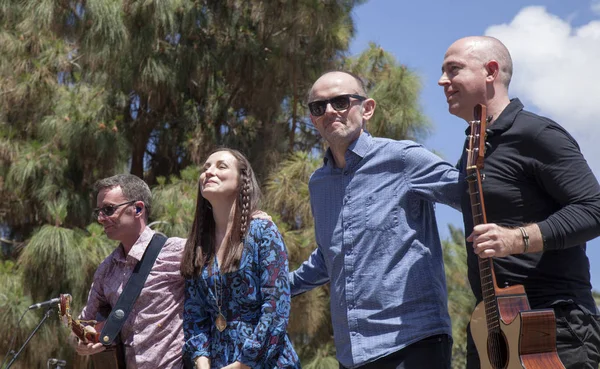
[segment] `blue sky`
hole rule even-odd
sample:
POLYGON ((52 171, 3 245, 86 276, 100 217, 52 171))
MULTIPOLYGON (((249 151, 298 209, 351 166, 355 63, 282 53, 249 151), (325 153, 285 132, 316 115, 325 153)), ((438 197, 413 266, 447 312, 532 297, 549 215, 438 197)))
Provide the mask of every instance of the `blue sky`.
MULTIPOLYGON (((443 56, 450 43, 461 37, 486 34, 497 37, 506 44, 512 54, 515 70, 509 93, 513 97, 519 97, 529 110, 556 120, 574 135, 597 178, 600 178, 600 123, 600 77, 596 66, 600 61, 600 0, 546 0, 537 2, 516 0, 502 2, 422 0, 418 1, 372 0, 355 9, 353 14, 357 32, 351 46, 350 54, 355 55, 366 49, 369 42, 374 42, 395 56, 399 62, 406 65, 421 77, 422 87, 420 104, 434 126, 434 131, 424 143, 428 148, 437 152, 453 164, 460 156, 464 139, 465 122, 449 114, 442 89, 437 85, 443 56)), ((590 260, 593 288, 600 292, 600 238, 588 243, 587 253, 590 260)), ((462 216, 456 211, 443 205, 436 208, 441 237, 448 237, 447 223, 462 227, 462 216)))

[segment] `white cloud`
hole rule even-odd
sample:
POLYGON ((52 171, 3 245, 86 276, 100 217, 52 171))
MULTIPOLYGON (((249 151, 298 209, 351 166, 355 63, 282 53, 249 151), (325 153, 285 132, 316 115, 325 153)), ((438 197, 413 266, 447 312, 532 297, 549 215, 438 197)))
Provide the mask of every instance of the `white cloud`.
MULTIPOLYGON (((555 120, 568 130, 579 142, 586 157, 596 176, 600 179, 600 100, 600 75, 598 71, 600 63, 600 21, 593 21, 576 28, 571 26, 569 22, 547 12, 544 7, 532 6, 522 9, 509 24, 495 25, 488 28, 485 34, 498 38, 507 46, 513 59, 514 71, 510 94, 521 98, 527 108, 555 120)), ((592 7, 600 8, 600 0, 594 0, 592 7)))

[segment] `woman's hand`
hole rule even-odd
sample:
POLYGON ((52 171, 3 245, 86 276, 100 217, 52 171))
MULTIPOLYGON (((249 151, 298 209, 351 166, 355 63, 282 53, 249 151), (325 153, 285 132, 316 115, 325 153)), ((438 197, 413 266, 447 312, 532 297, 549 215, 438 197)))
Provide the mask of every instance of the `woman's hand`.
POLYGON ((265 220, 272 221, 272 217, 267 213, 261 210, 256 210, 251 214, 251 218, 254 219, 260 219, 265 220))
POLYGON ((250 367, 238 361, 235 362, 222 368, 223 369, 250 369, 250 367))

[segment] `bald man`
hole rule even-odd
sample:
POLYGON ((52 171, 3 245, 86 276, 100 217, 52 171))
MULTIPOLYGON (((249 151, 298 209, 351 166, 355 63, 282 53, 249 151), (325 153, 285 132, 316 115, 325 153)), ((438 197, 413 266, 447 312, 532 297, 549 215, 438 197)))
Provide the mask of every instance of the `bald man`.
POLYGON ((442 254, 434 212, 434 203, 438 202, 459 208, 458 171, 452 166, 414 142, 375 138, 366 132, 366 124, 375 112, 376 102, 366 94, 361 78, 345 72, 329 72, 320 77, 313 85, 308 98, 311 121, 329 146, 322 167, 313 173, 309 182, 310 198, 315 224, 317 247, 310 258, 289 276, 293 296, 330 282, 332 319, 337 358, 341 368, 415 368, 442 369, 450 368, 452 341, 442 254))
MULTIPOLYGON (((586 252, 586 241, 600 235, 600 186, 581 153, 578 144, 566 130, 554 121, 526 111, 519 99, 509 99, 508 91, 513 69, 509 50, 498 40, 491 37, 467 37, 454 42, 446 52, 442 66, 442 75, 438 82, 444 89, 450 113, 468 121, 473 120, 473 107, 479 103, 486 104, 488 115, 492 116, 487 141, 490 146, 485 155, 483 191, 489 224, 474 226, 465 180, 461 181, 463 188, 462 209, 467 240, 468 272, 471 287, 478 303, 482 300, 479 276, 478 257, 493 257, 497 281, 500 286, 519 284, 524 285, 532 309, 553 308, 556 316, 558 353, 566 368, 597 368, 600 360, 600 320, 591 292, 590 267, 586 252)), ((479 359, 468 328, 468 369, 479 368, 479 359)), ((465 175, 466 157, 464 150, 458 169, 465 175)))

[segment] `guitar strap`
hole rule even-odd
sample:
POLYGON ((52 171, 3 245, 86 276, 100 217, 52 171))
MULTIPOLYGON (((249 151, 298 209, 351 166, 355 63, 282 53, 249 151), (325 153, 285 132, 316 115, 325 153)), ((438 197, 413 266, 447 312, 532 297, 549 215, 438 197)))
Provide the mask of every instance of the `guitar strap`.
POLYGON ((142 289, 153 265, 158 255, 167 239, 165 236, 155 233, 151 241, 146 249, 142 258, 136 265, 131 275, 116 304, 113 308, 100 334, 100 341, 103 345, 107 346, 111 345, 119 333, 142 289))

